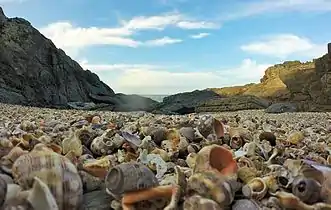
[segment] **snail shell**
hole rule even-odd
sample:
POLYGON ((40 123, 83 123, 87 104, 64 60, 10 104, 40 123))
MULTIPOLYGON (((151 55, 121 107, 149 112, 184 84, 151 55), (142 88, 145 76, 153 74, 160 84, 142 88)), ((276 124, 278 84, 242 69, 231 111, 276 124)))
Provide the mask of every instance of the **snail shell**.
POLYGON ((271 132, 262 132, 259 136, 260 141, 265 140, 267 140, 270 144, 272 146, 276 146, 276 136, 271 132))
POLYGON ((115 130, 109 129, 105 132, 105 133, 100 136, 99 136, 94 139, 93 140, 90 147, 93 154, 100 155, 107 155, 112 153, 117 149, 121 147, 124 142, 124 138, 117 134, 115 130))
POLYGON ((37 177, 47 185, 54 196, 56 200, 59 210, 76 209, 81 205, 83 192, 81 179, 76 168, 70 160, 54 152, 42 144, 37 144, 31 152, 23 155, 18 158, 13 165, 12 172, 15 182, 19 184, 24 190, 31 188, 35 177, 37 177))
POLYGON ((126 192, 145 189, 153 187, 159 184, 154 174, 148 167, 143 164, 135 162, 129 163, 123 163, 116 166, 110 169, 105 179, 106 189, 107 187, 107 192, 111 194, 116 196, 120 196, 126 192))
POLYGON ((266 181, 261 178, 257 177, 257 178, 252 179, 249 183, 244 186, 243 185, 242 192, 245 197, 250 198, 258 200, 262 200, 266 194, 268 190, 267 184, 264 182, 266 181))
POLYGON ((300 177, 296 177, 293 182, 292 185, 292 193, 299 198, 304 202, 308 204, 312 204, 317 202, 320 198, 321 186, 321 184, 315 180, 310 178, 300 177))
POLYGON ((179 129, 179 133, 186 138, 189 142, 193 142, 195 138, 195 130, 191 127, 183 127, 179 129))
POLYGON ((217 134, 215 135, 219 138, 224 136, 224 133, 225 131, 223 123, 222 123, 218 120, 214 118, 210 115, 205 115, 203 116, 202 116, 197 127, 199 132, 200 132, 203 137, 207 138, 209 134, 217 134))

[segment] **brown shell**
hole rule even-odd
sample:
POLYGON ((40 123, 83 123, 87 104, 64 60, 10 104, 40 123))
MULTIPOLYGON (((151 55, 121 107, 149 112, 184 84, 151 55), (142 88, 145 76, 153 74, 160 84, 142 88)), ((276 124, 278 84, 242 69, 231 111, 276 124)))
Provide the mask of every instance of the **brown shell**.
POLYGON ((71 161, 47 148, 45 145, 37 144, 33 150, 29 153, 21 156, 16 160, 13 166, 12 171, 14 179, 24 190, 31 189, 35 175, 47 185, 54 196, 60 210, 73 209, 77 209, 81 205, 83 192, 83 187, 81 179, 75 166, 71 162, 71 161))
POLYGON ((223 208, 219 206, 219 204, 211 199, 205 198, 199 195, 193 195, 186 199, 185 200, 183 206, 185 210, 198 210, 196 209, 203 210, 223 210, 223 208))

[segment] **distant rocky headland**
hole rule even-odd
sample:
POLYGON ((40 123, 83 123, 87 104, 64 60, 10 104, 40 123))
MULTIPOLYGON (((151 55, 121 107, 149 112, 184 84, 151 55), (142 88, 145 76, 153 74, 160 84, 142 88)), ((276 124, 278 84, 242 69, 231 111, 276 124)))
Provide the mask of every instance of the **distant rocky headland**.
POLYGON ((52 41, 45 37, 26 20, 21 18, 7 18, 0 6, 0 103, 16 104, 41 107, 66 108, 93 110, 126 111, 145 111, 166 114, 183 114, 195 112, 212 112, 231 111, 251 109, 264 109, 268 112, 274 113, 290 111, 331 111, 331 44, 328 45, 328 53, 321 57, 305 63, 298 61, 288 61, 268 68, 258 84, 249 84, 241 86, 218 88, 213 88, 177 94, 165 97, 162 102, 138 95, 127 95, 115 92, 108 86, 100 80, 98 76, 89 70, 85 70, 75 61, 65 54, 63 50, 56 48, 52 41))

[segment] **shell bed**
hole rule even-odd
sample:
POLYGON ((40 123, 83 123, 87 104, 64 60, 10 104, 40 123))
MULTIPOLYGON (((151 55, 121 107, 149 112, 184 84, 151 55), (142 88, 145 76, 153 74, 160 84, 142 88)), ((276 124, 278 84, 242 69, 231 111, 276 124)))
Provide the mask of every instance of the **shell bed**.
POLYGON ((243 210, 280 210, 284 209, 307 210, 331 210, 331 113, 294 113, 268 114, 261 110, 181 115, 158 115, 142 112, 117 113, 113 112, 69 110, 60 110, 0 104, 0 210, 16 209, 41 210, 107 210, 111 209, 136 210, 142 209, 151 210, 224 210, 228 209, 243 210))

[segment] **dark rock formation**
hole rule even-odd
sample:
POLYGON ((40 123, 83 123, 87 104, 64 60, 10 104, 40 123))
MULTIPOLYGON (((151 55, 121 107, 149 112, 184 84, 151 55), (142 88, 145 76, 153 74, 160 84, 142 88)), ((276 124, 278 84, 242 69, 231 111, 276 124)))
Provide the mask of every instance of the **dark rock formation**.
POLYGON ((168 96, 164 98, 162 103, 158 104, 155 110, 154 109, 154 113, 176 114, 186 114, 195 112, 195 108, 201 103, 208 100, 213 99, 220 98, 220 96, 214 92, 213 91, 205 90, 195 90, 195 91, 176 94, 174 95, 168 96))
POLYGON ((56 48, 52 41, 46 38, 27 21, 21 18, 7 18, 0 7, 0 102, 5 103, 49 107, 68 107, 68 103, 73 102, 88 102, 107 103, 110 110, 145 110, 145 108, 150 109, 150 105, 157 102, 144 98, 134 97, 134 101, 140 101, 131 105, 127 103, 131 96, 116 96, 113 90, 100 80, 97 75, 88 70, 83 70, 79 64, 66 55, 64 51, 56 48), (103 100, 97 101, 98 97, 108 98, 108 101, 103 100), (121 101, 125 104, 122 109, 121 101), (119 102, 113 97, 121 99, 119 102))
POLYGON ((233 111, 241 110, 260 109, 264 109, 268 107, 270 103, 267 101, 258 97, 254 96, 247 95, 243 95, 241 96, 234 96, 225 98, 217 99, 210 100, 202 103, 196 107, 196 112, 214 112, 233 111))
POLYGON ((292 112, 296 112, 297 110, 296 106, 293 104, 284 102, 282 103, 275 103, 269 106, 265 111, 265 112, 270 113, 279 113, 292 112))

